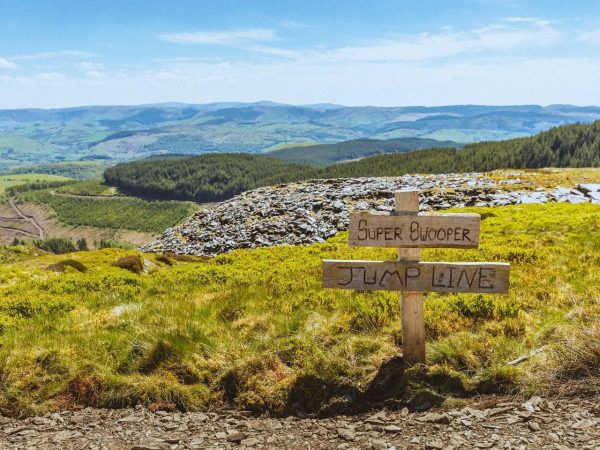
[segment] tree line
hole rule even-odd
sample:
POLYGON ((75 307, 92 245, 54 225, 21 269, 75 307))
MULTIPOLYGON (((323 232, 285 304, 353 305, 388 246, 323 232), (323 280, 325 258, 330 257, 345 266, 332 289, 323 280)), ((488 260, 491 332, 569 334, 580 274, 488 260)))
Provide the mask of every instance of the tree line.
POLYGON ((188 157, 146 160, 122 164, 107 169, 104 174, 106 183, 117 187, 124 193, 163 199, 192 200, 198 202, 219 201, 233 196, 243 191, 263 186, 313 178, 361 177, 370 176, 398 176, 408 173, 440 173, 486 171, 504 168, 581 167, 600 167, 600 120, 590 124, 576 124, 557 127, 530 137, 470 144, 461 149, 451 148, 438 148, 402 153, 385 154, 366 158, 356 161, 336 164, 321 168, 300 164, 286 163, 266 156, 243 154, 210 154, 188 157))
POLYGON ((122 193, 158 199, 184 199, 205 202, 217 201, 231 197, 243 191, 263 186, 310 178, 318 175, 318 170, 306 165, 285 163, 275 159, 249 154, 228 153, 224 154, 210 154, 188 157, 145 160, 122 164, 107 169, 104 173, 105 182, 110 185, 117 186, 122 193))

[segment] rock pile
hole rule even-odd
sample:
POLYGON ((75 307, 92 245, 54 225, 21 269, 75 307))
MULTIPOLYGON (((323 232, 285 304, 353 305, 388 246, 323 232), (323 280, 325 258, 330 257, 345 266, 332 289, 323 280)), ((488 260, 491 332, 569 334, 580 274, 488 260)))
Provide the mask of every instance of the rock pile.
POLYGON ((309 244, 323 241, 348 227, 348 212, 353 209, 366 210, 392 211, 394 207, 394 192, 402 189, 415 188, 423 192, 420 210, 440 210, 452 207, 477 206, 499 206, 513 204, 545 203, 554 201, 575 203, 588 202, 600 203, 600 185, 594 184, 581 185, 576 189, 558 187, 553 189, 534 188, 518 178, 519 172, 510 172, 511 177, 497 181, 481 173, 429 175, 408 175, 397 177, 315 180, 265 187, 245 192, 231 199, 201 210, 179 226, 167 229, 161 237, 141 249, 148 252, 170 252, 203 256, 211 256, 239 248, 252 248, 285 244, 294 245, 309 244))

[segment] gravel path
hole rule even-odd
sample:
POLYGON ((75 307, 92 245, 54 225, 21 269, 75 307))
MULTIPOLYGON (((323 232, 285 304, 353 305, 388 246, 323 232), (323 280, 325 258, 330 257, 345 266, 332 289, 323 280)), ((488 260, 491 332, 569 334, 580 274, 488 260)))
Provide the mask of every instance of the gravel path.
POLYGON ((299 418, 255 418, 244 412, 225 411, 197 413, 153 412, 143 408, 116 410, 87 409, 74 412, 55 413, 23 420, 0 418, 0 449, 14 449, 216 449, 248 448, 257 449, 538 449, 600 449, 600 403, 598 398, 550 400, 534 397, 524 402, 500 398, 486 398, 457 409, 412 413, 405 409, 400 411, 384 411, 354 416, 340 416, 325 419, 299 418))

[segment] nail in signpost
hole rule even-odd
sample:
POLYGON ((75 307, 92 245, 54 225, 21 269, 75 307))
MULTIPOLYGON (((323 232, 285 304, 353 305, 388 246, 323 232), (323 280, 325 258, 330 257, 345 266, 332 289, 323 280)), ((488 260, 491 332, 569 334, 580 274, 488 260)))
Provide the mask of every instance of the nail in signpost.
POLYGON ((411 364, 425 362, 425 327, 423 307, 423 292, 507 293, 508 289, 510 265, 506 263, 476 262, 421 262, 421 248, 443 247, 464 248, 476 248, 479 242, 480 214, 439 214, 419 213, 419 190, 399 191, 395 194, 396 208, 393 214, 384 214, 377 212, 350 212, 349 246, 390 247, 398 248, 398 261, 355 261, 323 260, 323 287, 330 288, 366 290, 401 290, 402 331, 403 358, 411 364))

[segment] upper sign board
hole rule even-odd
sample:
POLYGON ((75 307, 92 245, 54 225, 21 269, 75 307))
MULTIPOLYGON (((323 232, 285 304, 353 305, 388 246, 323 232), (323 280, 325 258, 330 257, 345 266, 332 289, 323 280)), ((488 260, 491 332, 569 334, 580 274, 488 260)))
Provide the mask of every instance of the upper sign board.
POLYGON ((424 213, 413 215, 400 215, 378 214, 357 211, 350 213, 349 236, 349 246, 384 247, 400 248, 405 247, 441 247, 464 248, 476 248, 479 242, 480 226, 480 214, 430 214, 424 213))

